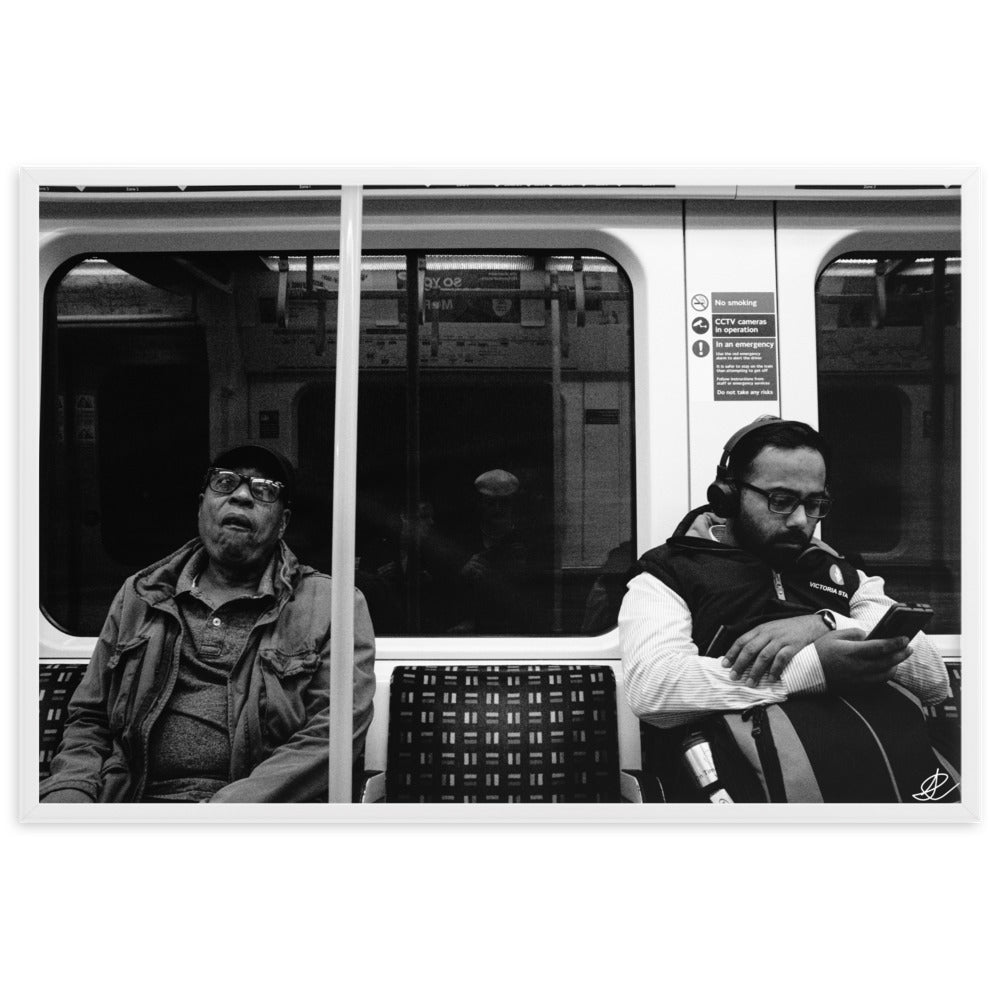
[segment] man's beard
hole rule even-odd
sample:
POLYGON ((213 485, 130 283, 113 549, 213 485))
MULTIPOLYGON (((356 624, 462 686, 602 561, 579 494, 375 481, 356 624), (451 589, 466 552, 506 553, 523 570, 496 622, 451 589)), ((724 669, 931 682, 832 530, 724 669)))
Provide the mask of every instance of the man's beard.
POLYGON ((752 536, 743 529, 738 518, 734 518, 732 522, 733 535, 741 547, 757 555, 775 569, 783 569, 793 565, 809 545, 810 539, 801 533, 787 532, 764 542, 752 536))
POLYGON ((808 540, 794 539, 795 544, 777 545, 769 546, 763 555, 767 562, 776 568, 788 568, 797 561, 808 545, 808 540))

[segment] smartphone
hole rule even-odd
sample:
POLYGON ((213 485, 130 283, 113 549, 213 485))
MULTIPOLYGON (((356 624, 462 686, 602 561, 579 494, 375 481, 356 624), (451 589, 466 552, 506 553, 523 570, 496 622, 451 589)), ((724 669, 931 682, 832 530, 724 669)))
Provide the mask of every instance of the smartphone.
POLYGON ((895 603, 868 634, 867 639, 884 639, 903 636, 911 640, 917 633, 925 628, 934 615, 933 609, 925 604, 895 603))

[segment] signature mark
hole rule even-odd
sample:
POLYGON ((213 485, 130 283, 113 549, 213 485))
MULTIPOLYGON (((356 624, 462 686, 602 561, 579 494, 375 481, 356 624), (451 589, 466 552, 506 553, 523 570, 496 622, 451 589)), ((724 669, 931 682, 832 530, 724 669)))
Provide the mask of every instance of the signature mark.
POLYGON ((934 773, 922 782, 920 791, 911 795, 915 800, 926 802, 938 801, 960 785, 958 781, 950 787, 946 787, 951 776, 937 768, 934 773))

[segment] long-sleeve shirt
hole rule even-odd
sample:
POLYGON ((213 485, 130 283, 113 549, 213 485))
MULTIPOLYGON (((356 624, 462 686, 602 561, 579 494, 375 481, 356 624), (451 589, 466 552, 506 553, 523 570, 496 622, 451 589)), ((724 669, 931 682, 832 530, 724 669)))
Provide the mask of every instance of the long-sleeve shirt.
MULTIPOLYGON (((686 603, 675 591, 647 572, 631 579, 619 616, 626 696, 637 717, 664 728, 677 726, 712 712, 742 710, 761 704, 780 702, 796 695, 824 693, 827 681, 814 644, 809 644, 793 657, 778 681, 762 681, 756 688, 730 678, 719 657, 700 656, 692 639, 692 615, 686 603)), ((928 637, 920 632, 909 644, 913 654, 895 668, 893 680, 919 697, 926 704, 937 704, 949 695, 948 675, 941 657, 928 637)), ((885 594, 883 578, 859 573, 860 584, 850 601, 850 617, 835 613, 838 629, 860 628, 867 634, 894 602, 885 594)))

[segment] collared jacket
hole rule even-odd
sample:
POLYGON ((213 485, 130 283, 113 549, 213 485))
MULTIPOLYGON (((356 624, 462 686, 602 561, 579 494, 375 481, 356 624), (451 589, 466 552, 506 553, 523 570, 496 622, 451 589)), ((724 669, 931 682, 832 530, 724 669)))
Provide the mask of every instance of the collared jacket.
POLYGON ((851 614, 851 600, 859 588, 859 575, 856 569, 833 549, 819 540, 813 539, 793 563, 779 572, 758 556, 734 544, 717 541, 710 529, 715 520, 700 516, 685 530, 689 517, 665 544, 644 553, 632 569, 630 576, 647 571, 683 598, 692 615, 692 638, 703 656, 720 625, 738 626, 741 633, 765 622, 809 614, 826 608, 848 619, 851 614))
MULTIPOLYGON (((328 784, 330 693, 330 577, 300 564, 282 541, 273 563, 276 602, 258 621, 229 679, 230 712, 235 720, 231 750, 231 782, 213 796, 212 802, 296 802, 325 800, 328 784)), ((64 736, 49 777, 40 786, 40 798, 62 789, 75 789, 100 802, 140 801, 147 781, 150 734, 169 699, 180 668, 181 624, 174 591, 186 562, 203 546, 196 538, 177 551, 129 578, 115 597, 86 672, 71 701, 64 736)), ((353 754, 359 758, 373 713, 372 702, 375 689, 373 628, 363 596, 356 589, 354 613, 353 714, 353 754)))

